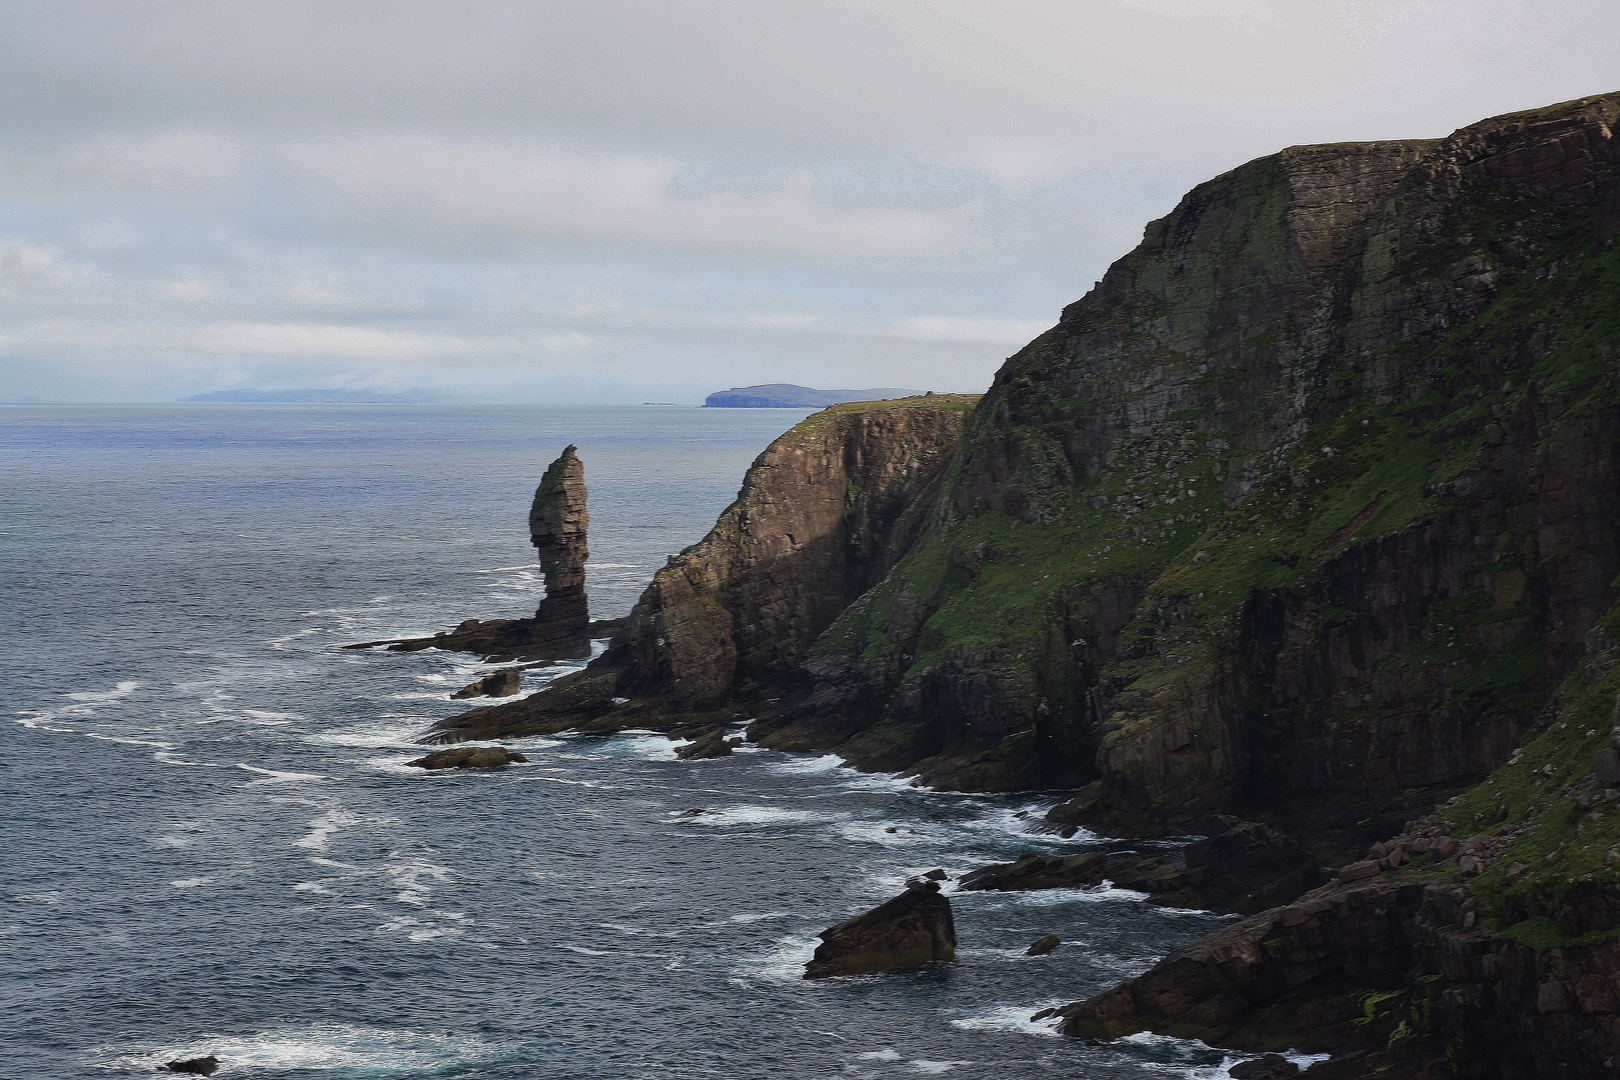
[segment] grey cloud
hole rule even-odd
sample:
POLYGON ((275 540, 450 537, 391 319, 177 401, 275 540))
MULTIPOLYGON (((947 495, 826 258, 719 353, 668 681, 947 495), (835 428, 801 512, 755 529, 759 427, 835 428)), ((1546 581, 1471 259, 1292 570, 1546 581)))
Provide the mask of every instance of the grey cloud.
POLYGON ((696 398, 706 388, 771 380, 981 388, 1005 354, 1051 321, 1195 181, 1290 143, 1438 135, 1485 115, 1615 88, 1620 9, 1606 0, 1322 0, 1116 0, 1086 3, 944 0, 703 0, 470 4, 396 3, 9 3, 0 50, 0 316, 0 398, 25 394, 162 398, 239 385, 411 388, 502 400, 696 398))

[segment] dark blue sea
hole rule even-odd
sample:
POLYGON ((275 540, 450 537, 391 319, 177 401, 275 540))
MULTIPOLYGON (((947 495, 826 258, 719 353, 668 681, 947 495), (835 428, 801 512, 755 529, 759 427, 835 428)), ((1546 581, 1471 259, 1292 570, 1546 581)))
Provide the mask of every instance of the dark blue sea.
MULTIPOLYGON (((941 866, 952 875, 1026 851, 1080 851, 1103 843, 1023 833, 1038 797, 943 794, 842 768, 834 758, 747 749, 728 759, 681 763, 661 735, 569 736, 517 742, 532 763, 493 773, 428 774, 405 766, 424 727, 460 708, 446 696, 484 671, 470 656, 340 651, 344 642, 433 632, 465 619, 530 614, 542 587, 525 531, 528 504, 543 468, 568 442, 579 444, 591 497, 589 591, 598 617, 622 616, 664 557, 697 540, 735 494, 748 462, 803 412, 669 408, 195 405, 135 407, 0 406, 0 1074, 7 1079, 147 1076, 168 1059, 217 1054, 223 1078, 850 1078, 1219 1077, 1224 1056, 1195 1043, 1145 1036, 1099 1046, 1061 1038, 1030 1014, 1110 986, 1223 921, 1211 914, 1158 909, 1119 889, 953 895, 961 947, 956 963, 906 973, 806 982, 799 977, 819 931, 897 893, 908 875, 941 866), (1046 958, 1024 958, 1027 945, 1052 931, 1066 943, 1046 958)), ((565 667, 527 671, 534 689, 565 667)))

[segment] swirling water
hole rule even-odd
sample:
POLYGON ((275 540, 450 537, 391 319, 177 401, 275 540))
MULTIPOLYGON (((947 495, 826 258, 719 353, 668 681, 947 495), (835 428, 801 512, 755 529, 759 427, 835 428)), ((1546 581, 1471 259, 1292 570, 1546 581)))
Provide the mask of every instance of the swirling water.
MULTIPOLYGON (((598 616, 622 615, 663 557, 698 539, 733 495, 748 461, 801 414, 768 410, 282 406, 0 407, 0 566, 5 719, 0 781, 0 1077, 144 1075, 171 1058, 216 1053, 227 1077, 795 1078, 948 1075, 961 1078, 1220 1076, 1224 1056, 1197 1044, 1146 1036, 1098 1046, 1058 1037, 1031 1013, 1102 989, 1222 921, 1211 914, 1161 910, 1117 889, 953 895, 961 947, 956 963, 904 973, 808 982, 798 977, 820 930, 896 893, 906 875, 938 866, 953 874, 1027 850, 1079 851, 1102 844, 1023 833, 1035 797, 943 794, 841 768, 834 758, 748 749, 728 759, 686 763, 660 735, 568 736, 517 743, 533 762, 494 773, 424 774, 407 766, 417 732, 457 708, 445 696, 486 669, 464 655, 340 651, 342 642, 434 631, 465 617, 515 616, 532 609, 541 588, 525 533, 527 501, 544 465, 569 441, 579 444, 593 501, 589 587, 598 616), (1026 959, 1023 948, 1050 931, 1066 941, 1054 954, 1026 959)), ((532 689, 568 666, 526 672, 532 689)))

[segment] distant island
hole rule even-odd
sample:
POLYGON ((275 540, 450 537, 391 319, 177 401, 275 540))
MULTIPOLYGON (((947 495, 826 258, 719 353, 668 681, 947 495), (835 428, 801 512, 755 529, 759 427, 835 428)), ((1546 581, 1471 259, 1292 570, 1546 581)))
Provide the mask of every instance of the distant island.
POLYGON ((409 391, 404 393, 380 394, 372 391, 329 388, 307 388, 283 390, 257 390, 245 388, 197 394, 179 399, 184 403, 402 403, 428 404, 437 400, 423 391, 409 391))
POLYGON ((920 391, 896 388, 880 388, 856 390, 819 390, 791 384, 761 384, 708 394, 704 404, 704 408, 818 408, 846 402, 872 400, 882 400, 918 396, 920 391))

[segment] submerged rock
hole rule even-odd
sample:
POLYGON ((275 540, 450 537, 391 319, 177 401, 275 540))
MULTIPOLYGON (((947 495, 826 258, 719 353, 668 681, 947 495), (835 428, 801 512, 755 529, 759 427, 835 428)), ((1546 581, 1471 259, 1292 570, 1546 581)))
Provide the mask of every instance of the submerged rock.
POLYGON ((902 894, 862 915, 832 927, 820 934, 822 940, 803 975, 808 979, 912 968, 934 961, 954 960, 957 939, 949 900, 940 893, 938 881, 913 879, 902 894))
POLYGON ((529 760, 520 753, 512 752, 501 746, 459 746, 435 752, 411 761, 407 765, 432 770, 455 768, 482 769, 503 767, 511 763, 525 763, 529 760))
POLYGON ((466 686, 449 696, 454 700, 484 696, 493 697, 508 697, 520 693, 522 688, 520 669, 514 668, 502 669, 466 686))
POLYGON ((177 1073, 210 1076, 217 1071, 220 1065, 220 1061, 217 1056, 209 1055, 190 1059, 177 1060, 166 1063, 161 1068, 172 1073, 177 1073))
POLYGON ((1297 1064, 1279 1054, 1268 1054, 1260 1058, 1247 1060, 1234 1065, 1228 1071, 1228 1075, 1237 1080, 1288 1080, 1299 1075, 1300 1070, 1297 1064))
POLYGON ((1048 934, 1031 945, 1025 952, 1025 956, 1040 956, 1048 954, 1061 945, 1061 938, 1055 934, 1048 934))

